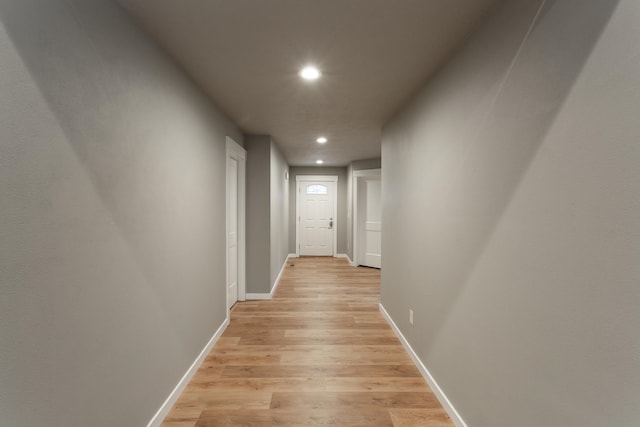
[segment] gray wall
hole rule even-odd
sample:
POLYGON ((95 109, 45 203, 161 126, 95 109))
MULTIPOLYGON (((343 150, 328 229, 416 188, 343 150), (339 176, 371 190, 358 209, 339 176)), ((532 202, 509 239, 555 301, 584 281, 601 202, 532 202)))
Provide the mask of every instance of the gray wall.
POLYGON ((586 2, 578 0, 547 1, 534 23, 540 1, 505 1, 459 53, 383 131, 383 248, 384 258, 382 302, 418 354, 468 424, 475 427, 580 426, 637 426, 640 419, 640 309, 640 220, 640 120, 640 93, 634 89, 640 87, 640 3, 634 0, 586 2), (415 310, 415 327, 408 325, 408 309, 415 310))
POLYGON ((138 29, 113 2, 98 0, 5 0, 0 3, 0 350, 0 426, 145 426, 225 318, 225 234, 225 183, 225 135, 243 143, 242 135, 138 29))
POLYGON ((350 164, 351 169, 354 171, 363 170, 376 169, 380 169, 382 162, 380 158, 374 159, 367 159, 355 161, 350 164))
POLYGON ((244 140, 247 151, 247 211, 246 215, 247 229, 247 281, 246 288, 248 293, 270 293, 280 271, 286 260, 288 245, 289 182, 285 180, 285 174, 289 169, 288 164, 274 140, 269 135, 247 135, 244 140))
POLYGON ((346 253, 347 245, 347 167, 290 167, 289 192, 290 196, 289 205, 289 253, 296 253, 296 194, 296 176, 301 175, 334 175, 338 176, 337 191, 337 232, 337 253, 346 253))
POLYGON ((271 225, 270 217, 271 211, 271 187, 270 183, 271 157, 271 137, 262 136, 245 136, 245 147, 247 151, 246 221, 246 293, 270 293, 270 261, 271 245, 270 241, 271 225))
POLYGON ((270 271, 271 285, 274 286, 278 275, 287 259, 288 253, 289 211, 289 182, 285 175, 289 173, 289 166, 282 153, 276 143, 272 140, 271 149, 271 166, 270 177, 271 199, 271 243, 270 258, 271 264, 270 271))

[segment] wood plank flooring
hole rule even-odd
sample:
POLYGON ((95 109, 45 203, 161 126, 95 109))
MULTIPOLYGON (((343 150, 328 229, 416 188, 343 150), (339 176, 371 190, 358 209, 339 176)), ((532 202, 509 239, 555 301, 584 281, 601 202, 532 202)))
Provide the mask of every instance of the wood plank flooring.
POLYGON ((380 270, 350 267, 346 260, 323 257, 306 257, 290 260, 273 300, 240 302, 232 310, 230 324, 163 423, 163 427, 270 426, 388 426, 403 427, 414 426, 453 427, 452 423, 379 311, 380 270))

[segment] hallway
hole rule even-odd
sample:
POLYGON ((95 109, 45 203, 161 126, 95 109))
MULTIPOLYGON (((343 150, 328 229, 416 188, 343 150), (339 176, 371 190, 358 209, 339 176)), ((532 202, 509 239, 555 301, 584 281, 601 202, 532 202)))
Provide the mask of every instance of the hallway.
POLYGON ((204 427, 241 425, 266 426, 332 425, 339 426, 418 426, 447 427, 453 425, 378 309, 380 282, 380 270, 350 267, 345 259, 325 258, 299 258, 289 260, 273 300, 238 303, 232 310, 230 324, 163 423, 164 427, 204 427))

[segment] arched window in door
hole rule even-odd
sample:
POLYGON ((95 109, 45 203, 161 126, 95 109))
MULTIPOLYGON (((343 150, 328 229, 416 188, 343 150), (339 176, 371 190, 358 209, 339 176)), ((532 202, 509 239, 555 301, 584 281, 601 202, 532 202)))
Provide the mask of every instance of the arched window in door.
POLYGON ((311 195, 327 195, 328 193, 328 187, 324 185, 314 184, 312 185, 307 185, 306 188, 306 194, 311 195))

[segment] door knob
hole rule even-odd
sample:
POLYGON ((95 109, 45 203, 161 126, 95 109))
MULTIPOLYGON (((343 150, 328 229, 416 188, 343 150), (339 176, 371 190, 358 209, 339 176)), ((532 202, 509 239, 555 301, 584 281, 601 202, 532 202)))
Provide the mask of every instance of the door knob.
POLYGON ((329 229, 332 229, 333 227, 333 218, 330 218, 329 223, 329 229))

